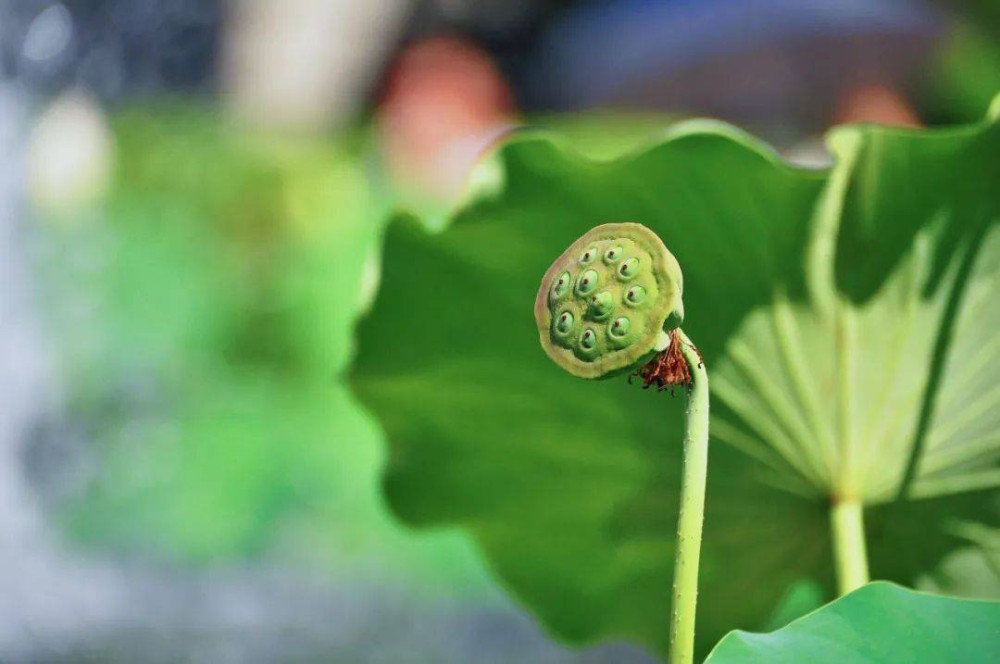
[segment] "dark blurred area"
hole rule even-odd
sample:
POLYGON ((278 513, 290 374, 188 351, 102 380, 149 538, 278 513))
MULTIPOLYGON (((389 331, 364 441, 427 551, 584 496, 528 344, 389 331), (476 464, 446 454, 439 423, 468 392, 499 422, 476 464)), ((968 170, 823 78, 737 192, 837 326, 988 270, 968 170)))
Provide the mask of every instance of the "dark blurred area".
MULTIPOLYGON (((858 87, 887 86, 914 104, 930 104, 942 73, 935 70, 957 38, 955 32, 973 33, 987 42, 996 32, 998 20, 994 3, 978 0, 941 4, 894 0, 801 3, 775 0, 745 2, 510 0, 377 1, 370 3, 290 3, 277 9, 264 2, 227 3, 213 0, 75 0, 5 0, 0 24, 2 73, 27 93, 44 99, 72 88, 86 90, 111 108, 162 95, 195 94, 213 97, 232 91, 248 67, 261 94, 279 83, 264 76, 272 65, 290 87, 294 81, 330 91, 339 81, 350 94, 337 102, 352 113, 328 113, 325 124, 337 124, 372 106, 393 56, 425 38, 445 36, 474 45, 496 63, 520 108, 531 110, 575 110, 599 107, 664 110, 719 117, 736 122, 817 129, 831 122, 842 98, 858 87)), ((941 121, 948 121, 947 104, 937 104, 941 121)))
POLYGON ((1000 85, 1000 10, 989 0, 931 3, 912 0, 621 0, 282 0, 0 0, 0 579, 0 662, 25 662, 651 662, 651 656, 623 643, 572 651, 555 643, 499 588, 466 539, 452 532, 414 534, 397 525, 382 504, 378 480, 384 454, 379 427, 356 404, 341 380, 351 361, 354 325, 378 290, 380 232, 395 210, 437 211, 454 201, 483 150, 511 126, 540 125, 565 133, 584 151, 601 157, 625 151, 682 118, 703 115, 730 121, 769 140, 791 160, 815 166, 827 163, 821 135, 835 123, 871 121, 902 126, 948 124, 978 119, 1000 85))

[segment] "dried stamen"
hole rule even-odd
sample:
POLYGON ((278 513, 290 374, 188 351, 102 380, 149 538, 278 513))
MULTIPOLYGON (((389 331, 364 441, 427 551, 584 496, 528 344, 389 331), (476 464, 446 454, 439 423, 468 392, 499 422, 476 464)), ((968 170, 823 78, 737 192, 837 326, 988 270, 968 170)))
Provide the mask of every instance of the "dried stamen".
POLYGON ((659 391, 680 386, 687 387, 692 381, 690 368, 681 351, 680 346, 682 342, 676 330, 669 331, 670 344, 665 350, 655 355, 653 359, 629 377, 640 377, 643 381, 643 388, 646 389, 655 384, 659 391))

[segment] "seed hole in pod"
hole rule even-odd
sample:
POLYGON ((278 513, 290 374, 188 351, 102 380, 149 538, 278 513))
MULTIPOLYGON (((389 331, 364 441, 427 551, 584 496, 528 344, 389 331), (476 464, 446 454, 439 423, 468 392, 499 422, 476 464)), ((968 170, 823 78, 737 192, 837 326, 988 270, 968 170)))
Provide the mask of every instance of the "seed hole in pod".
POLYGON ((628 318, 624 317, 619 317, 613 321, 609 329, 609 334, 616 339, 621 339, 627 336, 630 328, 630 322, 628 318))
POLYGON ((555 331, 558 336, 564 336, 571 332, 574 326, 575 318, 572 312, 564 311, 556 318, 554 328, 555 331))
POLYGON ((604 255, 604 263, 611 264, 617 261, 621 256, 623 252, 622 247, 618 246, 614 246, 606 251, 604 255))
POLYGON ((553 282, 551 290, 552 299, 558 299, 566 295, 570 289, 571 285, 571 276, 569 272, 563 272, 553 282))
POLYGON ((594 269, 584 271, 580 276, 576 288, 578 295, 588 295, 596 290, 598 283, 598 274, 594 269))
POLYGON ((633 278, 638 274, 640 265, 639 258, 633 257, 625 261, 620 267, 618 272, 621 277, 627 280, 633 278))
POLYGON ((591 350, 596 346, 597 340, 596 334, 592 329, 588 328, 581 334, 580 341, 580 346, 585 350, 591 350))
POLYGON ((587 264, 593 261, 596 256, 597 256, 598 252, 597 248, 592 246, 588 248, 581 254, 580 259, 580 263, 587 264))
POLYGON ((629 288, 625 296, 626 303, 632 305, 637 305, 641 303, 646 299, 647 293, 646 289, 644 287, 636 285, 629 288))
POLYGON ((591 318, 595 320, 603 320, 610 316, 614 308, 614 297, 608 290, 595 294, 591 299, 588 307, 588 311, 591 318))

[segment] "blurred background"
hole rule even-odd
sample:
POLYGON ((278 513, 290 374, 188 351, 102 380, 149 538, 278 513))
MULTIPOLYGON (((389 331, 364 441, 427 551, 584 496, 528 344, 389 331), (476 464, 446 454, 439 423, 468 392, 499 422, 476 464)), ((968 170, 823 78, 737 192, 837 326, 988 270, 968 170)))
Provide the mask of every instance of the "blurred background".
POLYGON ((460 195, 463 179, 484 148, 510 127, 528 124, 558 129, 595 156, 617 153, 692 115, 720 117, 768 139, 792 161, 827 164, 821 134, 834 123, 864 121, 913 126, 977 120, 1000 85, 1000 5, 990 0, 923 3, 912 0, 281 0, 0 0, 0 662, 407 662, 652 662, 648 654, 624 643, 571 651, 556 644, 502 592, 465 538, 453 532, 413 533, 396 524, 380 499, 378 479, 384 453, 378 426, 353 400, 343 380, 352 358, 352 328, 378 291, 380 231, 393 215, 409 209, 432 218, 460 195))

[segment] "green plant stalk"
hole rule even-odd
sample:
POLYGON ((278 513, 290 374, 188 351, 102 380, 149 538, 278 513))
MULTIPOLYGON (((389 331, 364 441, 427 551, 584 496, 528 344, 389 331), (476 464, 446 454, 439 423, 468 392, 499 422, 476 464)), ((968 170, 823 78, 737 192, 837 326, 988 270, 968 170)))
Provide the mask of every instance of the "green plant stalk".
POLYGON ((677 330, 682 353, 691 370, 692 382, 687 394, 686 425, 680 508, 678 523, 669 650, 669 664, 693 664, 697 590, 707 476, 709 432, 709 391, 708 376, 700 355, 684 332, 677 330))
POLYGON ((868 583, 869 577, 863 518, 863 506, 860 500, 855 498, 839 498, 834 500, 831 510, 831 526, 839 594, 844 595, 868 583))

